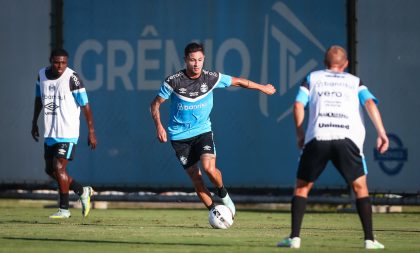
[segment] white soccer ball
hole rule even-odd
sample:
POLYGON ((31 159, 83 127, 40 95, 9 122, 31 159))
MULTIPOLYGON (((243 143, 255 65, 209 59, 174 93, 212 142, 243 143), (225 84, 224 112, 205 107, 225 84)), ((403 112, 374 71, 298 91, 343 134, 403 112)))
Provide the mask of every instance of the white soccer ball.
POLYGON ((212 208, 209 212, 209 222, 212 227, 218 229, 226 229, 233 225, 233 217, 232 212, 227 206, 223 205, 217 205, 216 207, 212 208))

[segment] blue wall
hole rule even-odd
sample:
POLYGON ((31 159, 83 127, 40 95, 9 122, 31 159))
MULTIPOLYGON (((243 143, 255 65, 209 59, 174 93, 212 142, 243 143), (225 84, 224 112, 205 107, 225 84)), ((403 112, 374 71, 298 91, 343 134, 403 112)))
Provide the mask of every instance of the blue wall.
MULTIPOLYGON (((141 1, 129 0, 123 1, 79 0, 64 2, 64 35, 65 47, 70 53, 70 66, 76 70, 84 80, 94 113, 97 136, 99 141, 98 149, 92 152, 85 146, 86 129, 83 117, 81 138, 75 161, 71 163, 71 174, 85 182, 110 185, 163 186, 190 186, 189 180, 176 159, 169 143, 161 144, 156 140, 155 129, 148 109, 164 77, 183 67, 183 50, 185 45, 193 40, 204 42, 206 49, 206 68, 235 76, 239 76, 263 83, 273 83, 279 92, 269 97, 250 90, 238 89, 216 90, 212 121, 218 155, 217 165, 223 171, 225 185, 240 187, 284 187, 293 186, 299 152, 296 146, 291 108, 301 79, 311 70, 322 68, 322 60, 325 49, 332 44, 347 46, 346 1, 300 1, 252 0, 182 1, 160 0, 141 1)), ((320 186, 341 186, 345 183, 334 170, 328 169, 319 182, 320 186)), ((162 107, 162 118, 167 121, 168 103, 162 107)))

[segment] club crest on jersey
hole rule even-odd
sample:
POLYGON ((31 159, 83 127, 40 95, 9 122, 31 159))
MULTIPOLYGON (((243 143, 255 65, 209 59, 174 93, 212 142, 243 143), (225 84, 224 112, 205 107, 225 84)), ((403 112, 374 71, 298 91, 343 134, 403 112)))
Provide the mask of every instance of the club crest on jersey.
POLYGON ((186 165, 188 160, 185 156, 181 156, 179 159, 182 165, 186 165))
POLYGON ((208 85, 205 83, 203 83, 200 87, 200 91, 203 93, 207 92, 208 90, 208 85))

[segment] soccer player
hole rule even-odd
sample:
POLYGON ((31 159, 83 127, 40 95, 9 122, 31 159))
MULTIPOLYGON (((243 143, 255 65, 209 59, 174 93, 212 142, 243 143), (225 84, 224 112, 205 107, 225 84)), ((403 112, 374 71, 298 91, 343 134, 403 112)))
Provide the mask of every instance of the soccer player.
POLYGON ((185 48, 184 53, 185 69, 179 71, 165 79, 158 94, 151 104, 151 112, 156 128, 157 139, 161 142, 167 142, 167 133, 161 122, 159 108, 167 99, 171 99, 168 131, 172 146, 178 159, 190 178, 198 196, 206 207, 210 210, 215 206, 210 193, 202 178, 202 169, 216 188, 216 193, 221 199, 224 205, 229 207, 234 217, 235 207, 222 181, 222 174, 216 166, 216 150, 209 116, 213 106, 213 89, 218 88, 225 88, 231 85, 250 89, 254 89, 270 95, 274 93, 275 89, 271 84, 263 85, 241 78, 234 77, 216 72, 204 70, 203 66, 205 58, 203 45, 196 43, 190 43, 185 48), (201 169, 197 163, 201 161, 201 169))
POLYGON ((302 149, 297 174, 297 180, 293 198, 291 202, 291 232, 290 236, 279 242, 278 247, 300 248, 301 241, 300 236, 300 230, 306 206, 308 195, 314 183, 325 168, 327 162, 331 161, 354 191, 356 198, 357 211, 361 221, 364 232, 364 245, 366 249, 383 249, 384 245, 375 240, 372 231, 372 211, 366 177, 367 169, 363 153, 363 145, 365 137, 365 132, 362 107, 365 108, 377 131, 377 148, 380 153, 384 153, 388 149, 389 143, 377 105, 377 100, 359 78, 343 71, 348 67, 347 53, 342 47, 332 46, 326 52, 324 62, 328 69, 311 72, 302 83, 294 105, 294 117, 296 129, 298 147, 302 149), (309 106, 309 117, 305 135, 303 125, 305 114, 304 107, 309 106))
POLYGON ((69 209, 69 188, 80 196, 82 207, 82 214, 85 218, 89 213, 91 206, 90 199, 93 193, 92 187, 88 186, 84 187, 70 176, 66 170, 68 162, 73 159, 76 145, 79 137, 80 115, 80 107, 85 116, 89 132, 88 137, 88 144, 92 150, 96 148, 97 142, 94 130, 93 118, 86 91, 82 81, 76 73, 68 67, 68 53, 62 49, 56 49, 52 51, 49 59, 51 64, 49 67, 42 68, 39 72, 36 84, 36 95, 34 105, 34 110, 31 133, 34 140, 38 142, 39 132, 37 123, 39 115, 43 109, 45 133, 44 134, 44 157, 46 166, 45 170, 48 175, 57 181, 59 188, 59 208, 58 212, 50 216, 50 218, 69 218, 71 215, 69 209))

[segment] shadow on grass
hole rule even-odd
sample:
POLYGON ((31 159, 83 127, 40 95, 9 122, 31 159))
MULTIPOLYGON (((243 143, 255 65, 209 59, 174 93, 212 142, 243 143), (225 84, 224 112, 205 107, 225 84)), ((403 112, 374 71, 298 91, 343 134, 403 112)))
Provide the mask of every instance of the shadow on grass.
MULTIPOLYGON (((55 238, 57 239, 45 238, 40 238, 18 237, 2 237, 2 239, 10 240, 25 241, 29 241, 52 242, 59 242, 82 243, 96 244, 100 243, 115 244, 140 245, 146 245, 181 246, 197 246, 210 247, 208 246, 215 247, 230 247, 228 246, 236 247, 237 245, 216 243, 215 244, 199 243, 193 243, 171 242, 151 242, 129 241, 121 241, 99 240, 87 240, 69 239, 55 238)), ((247 247, 252 247, 251 245, 247 245, 247 247)), ((260 247, 262 246, 257 246, 260 247)))
MULTIPOLYGON (((350 228, 332 228, 314 227, 303 227, 302 229, 306 230, 323 231, 361 231, 361 226, 359 230, 359 228, 354 229, 350 228)), ((414 230, 400 229, 396 229, 390 228, 392 229, 374 229, 374 231, 387 232, 394 232, 411 233, 420 233, 420 230, 414 230)))

